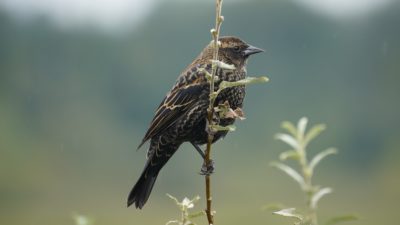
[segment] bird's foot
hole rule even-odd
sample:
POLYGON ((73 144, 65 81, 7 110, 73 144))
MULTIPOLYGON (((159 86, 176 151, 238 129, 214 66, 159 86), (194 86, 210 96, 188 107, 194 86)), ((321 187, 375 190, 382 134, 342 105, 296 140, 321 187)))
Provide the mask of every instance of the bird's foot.
POLYGON ((201 169, 200 174, 203 175, 207 176, 212 174, 214 171, 214 161, 212 160, 211 159, 208 163, 204 162, 201 169))

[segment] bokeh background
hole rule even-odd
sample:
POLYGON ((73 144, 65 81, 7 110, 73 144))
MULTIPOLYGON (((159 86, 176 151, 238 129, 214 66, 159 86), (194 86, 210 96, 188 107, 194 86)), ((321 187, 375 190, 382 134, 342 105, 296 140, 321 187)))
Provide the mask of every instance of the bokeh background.
MULTIPOLYGON (((126 196, 141 172, 145 159, 145 148, 136 151, 157 106, 178 75, 211 39, 209 33, 214 21, 214 1, 152 0, 147 1, 133 0, 0 0, 0 225, 74 224, 73 215, 82 214, 92 219, 96 225, 117 224, 161 224, 180 216, 177 209, 166 193, 182 198, 199 195, 203 198, 196 209, 204 208, 204 179, 198 175, 202 162, 190 145, 183 145, 161 173, 148 203, 142 211, 126 207, 126 196)), ((323 122, 329 127, 311 146, 310 155, 330 146, 339 148, 340 154, 329 158, 320 165, 315 178, 316 183, 333 187, 335 191, 320 202, 320 220, 324 221, 331 216, 352 213, 358 213, 362 219, 351 224, 398 224, 400 220, 399 208, 400 192, 399 168, 400 126, 400 5, 398 0, 267 0, 225 0, 223 11, 225 18, 222 28, 222 35, 237 35, 253 45, 266 49, 266 53, 252 57, 247 68, 251 75, 266 75, 272 80, 265 85, 249 86, 245 107, 247 120, 237 123, 237 130, 215 146, 216 173, 212 176, 216 224, 292 224, 290 220, 272 215, 261 208, 266 204, 281 202, 288 206, 303 206, 303 197, 297 185, 286 175, 268 166, 287 146, 273 139, 283 120, 295 121, 306 115, 312 124, 323 122)), ((206 218, 197 219, 198 224, 206 224, 206 218)))

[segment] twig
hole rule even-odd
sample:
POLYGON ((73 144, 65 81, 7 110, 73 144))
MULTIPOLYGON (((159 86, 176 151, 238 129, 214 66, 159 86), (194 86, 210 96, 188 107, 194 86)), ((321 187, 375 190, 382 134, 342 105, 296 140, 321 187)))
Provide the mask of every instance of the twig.
MULTIPOLYGON (((213 125, 214 103, 216 99, 211 96, 214 92, 214 82, 216 74, 217 68, 216 63, 212 63, 212 77, 210 81, 210 92, 208 112, 208 125, 207 129, 208 133, 208 139, 204 162, 205 166, 208 166, 211 162, 210 156, 211 154, 211 147, 214 137, 211 131, 211 125, 213 125)), ((215 28, 210 31, 213 37, 213 43, 214 47, 213 58, 214 62, 218 60, 219 40, 219 33, 221 25, 223 21, 223 17, 221 15, 222 4, 222 0, 216 0, 216 13, 215 28)), ((207 207, 205 211, 206 213, 209 225, 213 225, 212 204, 211 189, 211 185, 210 174, 205 175, 206 193, 206 202, 207 207)))

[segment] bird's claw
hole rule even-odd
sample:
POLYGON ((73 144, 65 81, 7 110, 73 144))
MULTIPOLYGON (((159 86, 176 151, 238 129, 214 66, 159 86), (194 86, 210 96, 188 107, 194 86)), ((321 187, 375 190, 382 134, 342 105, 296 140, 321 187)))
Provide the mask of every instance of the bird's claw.
POLYGON ((214 171, 214 161, 212 160, 211 159, 208 163, 204 162, 201 169, 200 174, 200 175, 204 175, 206 176, 211 175, 214 171))

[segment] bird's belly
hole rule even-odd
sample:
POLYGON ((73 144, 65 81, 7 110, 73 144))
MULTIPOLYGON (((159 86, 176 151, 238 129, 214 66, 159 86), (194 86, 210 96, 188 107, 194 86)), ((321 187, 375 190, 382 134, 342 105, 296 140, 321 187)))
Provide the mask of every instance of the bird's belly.
MULTIPOLYGON (((215 106, 223 103, 227 101, 232 109, 234 110, 242 107, 245 94, 245 90, 243 85, 243 87, 229 88, 220 93, 220 94, 216 100, 215 106)), ((186 141, 188 141, 199 145, 206 144, 208 139, 208 134, 206 130, 207 113, 205 112, 201 118, 199 118, 199 121, 195 124, 186 141)), ((229 118, 217 118, 219 126, 226 126, 234 124, 235 119, 229 118)), ((218 131, 214 136, 213 143, 224 137, 227 133, 227 131, 218 131)))

